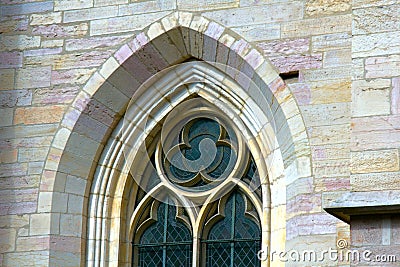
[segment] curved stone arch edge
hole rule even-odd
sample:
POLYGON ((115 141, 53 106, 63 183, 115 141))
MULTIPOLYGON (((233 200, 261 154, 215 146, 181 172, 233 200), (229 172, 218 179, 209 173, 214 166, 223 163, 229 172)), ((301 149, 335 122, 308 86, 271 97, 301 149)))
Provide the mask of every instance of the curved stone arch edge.
MULTIPOLYGON (((66 146, 74 128, 74 121, 67 120, 68 114, 74 114, 77 119, 84 109, 85 105, 89 100, 113 72, 119 68, 126 59, 142 47, 158 36, 165 34, 170 30, 177 27, 183 27, 197 31, 196 23, 191 23, 192 20, 207 21, 205 18, 185 12, 176 12, 152 24, 130 42, 131 45, 125 44, 96 71, 86 84, 82 90, 71 105, 61 124, 60 128, 56 134, 51 147, 55 155, 50 155, 46 163, 44 172, 48 171, 54 176, 49 178, 51 184, 52 179, 54 184, 49 186, 53 189, 56 185, 56 179, 55 175, 58 171, 60 161, 54 160, 52 156, 60 156, 66 146), (160 28, 160 24, 164 29, 160 32, 154 30, 160 28)), ((247 54, 240 55, 255 71, 262 79, 264 84, 268 85, 283 111, 286 116, 292 136, 298 136, 293 142, 298 143, 302 146, 307 146, 308 142, 303 121, 294 99, 289 90, 284 84, 272 66, 256 49, 252 48, 247 54)), ((299 153, 303 155, 301 159, 297 158, 288 165, 283 172, 281 168, 274 177, 280 177, 284 176, 291 180, 311 175, 309 152, 309 148, 306 147, 306 152, 299 153), (299 166, 303 167, 299 171, 299 166)), ((223 29, 220 35, 215 37, 210 35, 216 42, 227 41, 231 36, 231 39, 238 41, 234 34, 227 34, 232 32, 213 22, 209 22, 223 29)), ((53 205, 54 199, 49 198, 50 203, 42 203, 45 205, 50 206, 50 210, 41 212, 57 212, 53 205)), ((49 193, 45 190, 40 190, 40 193, 49 193)), ((202 34, 207 34, 203 28, 202 34)))

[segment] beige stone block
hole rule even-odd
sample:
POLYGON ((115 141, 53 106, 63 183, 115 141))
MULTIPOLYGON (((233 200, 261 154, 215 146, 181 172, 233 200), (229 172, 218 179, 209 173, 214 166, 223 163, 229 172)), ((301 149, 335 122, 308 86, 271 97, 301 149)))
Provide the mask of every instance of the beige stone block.
POLYGON ((50 247, 50 238, 49 236, 46 236, 42 237, 21 237, 17 238, 16 247, 16 251, 33 251, 48 250, 50 247))
POLYGON ((399 153, 397 149, 391 149, 389 150, 366 151, 354 152, 351 153, 351 170, 352 174, 359 173, 382 172, 399 171, 399 153))
POLYGON ((310 143, 313 145, 330 144, 341 143, 345 143, 350 141, 350 122, 349 124, 337 125, 326 126, 312 127, 309 128, 308 132, 310 139, 310 143))
POLYGON ((26 50, 24 49, 39 47, 40 45, 40 37, 38 36, 17 35, 16 35, 1 36, 3 37, 0 40, 0 51, 8 51, 17 49, 22 50, 26 50))
POLYGON ((4 266, 48 266, 49 262, 49 251, 38 251, 36 252, 25 252, 7 253, 4 258, 3 262, 4 266))
POLYGON ((375 56, 395 54, 400 51, 400 31, 396 31, 394 32, 380 33, 364 35, 354 36, 352 44, 352 58, 363 57, 370 57, 375 56))
POLYGON ((390 5, 398 3, 398 0, 353 0, 353 7, 356 8, 361 8, 377 6, 381 6, 390 5))
POLYGON ((305 82, 312 82, 319 81, 323 82, 326 80, 333 80, 350 79, 351 77, 351 68, 350 66, 346 66, 344 67, 328 68, 320 69, 300 70, 300 74, 305 82))
POLYGON ((400 28, 400 5, 391 5, 389 6, 384 6, 365 8, 361 9, 357 9, 353 11, 353 34, 357 35, 360 34, 367 34, 384 32, 393 31, 398 31, 400 28))
POLYGON ((46 25, 56 23, 60 23, 62 19, 62 12, 51 12, 53 13, 36 14, 32 14, 30 17, 30 25, 46 25))
POLYGON ((300 107, 306 126, 306 127, 313 126, 332 125, 337 124, 350 123, 350 103, 341 103, 330 104, 310 105, 300 107))
POLYGON ((31 236, 40 235, 57 234, 59 231, 59 215, 53 215, 53 218, 51 218, 52 215, 48 213, 44 213, 42 214, 32 214, 30 220, 30 225, 29 227, 31 236))
POLYGON ((203 0, 193 1, 177 0, 177 8, 180 10, 198 11, 203 10, 223 9, 234 8, 239 6, 239 0, 203 0))
POLYGON ((54 3, 54 9, 55 11, 66 10, 80 9, 92 7, 93 5, 93 0, 71 0, 67 1, 63 0, 55 0, 54 3))
POLYGON ((67 236, 82 237, 82 217, 83 216, 79 215, 61 214, 60 221, 60 234, 64 236, 67 236))
POLYGON ((246 40, 250 42, 269 40, 278 39, 280 38, 280 24, 276 23, 271 23, 267 24, 262 24, 252 25, 250 26, 246 25, 238 27, 232 27, 231 29, 235 32, 239 34, 241 36, 246 40))
POLYGON ((44 66, 46 67, 28 68, 24 68, 17 70, 16 77, 16 88, 20 89, 27 88, 31 88, 46 87, 50 86, 51 74, 51 67, 49 66, 44 66))
POLYGON ((345 32, 343 33, 337 33, 312 36, 311 41, 311 48, 312 52, 316 52, 327 51, 343 49, 350 48, 352 43, 351 40, 352 37, 350 33, 345 32))
POLYGON ((39 107, 21 108, 17 108, 15 112, 14 123, 17 124, 32 124, 49 123, 53 123, 60 122, 65 110, 65 106, 50 106, 48 107, 39 107))
POLYGON ((67 23, 79 21, 93 20, 107 18, 114 17, 118 16, 118 6, 107 6, 105 7, 97 7, 88 9, 84 9, 69 11, 65 11, 64 14, 64 22, 67 23))
POLYGON ((49 148, 47 147, 39 147, 37 148, 20 148, 18 152, 18 161, 21 162, 43 161, 46 159, 49 148))
POLYGON ((139 30, 145 27, 151 22, 158 20, 165 16, 170 12, 164 10, 163 12, 159 12, 129 16, 120 17, 104 19, 94 20, 90 22, 90 35, 98 35, 115 33, 139 30))
POLYGON ((317 82, 313 82, 309 83, 311 87, 311 104, 323 104, 343 102, 351 102, 351 79, 339 79, 337 80, 328 80, 317 82))
POLYGON ((14 110, 13 108, 3 108, 5 109, 0 109, 0 127, 7 126, 11 126, 13 124, 13 120, 14 110))
POLYGON ((0 228, 9 228, 13 227, 18 228, 25 227, 29 225, 29 215, 6 215, 4 216, 0 216, 0 228))
POLYGON ((351 49, 344 49, 342 50, 333 50, 324 52, 323 57, 323 67, 326 68, 333 67, 348 66, 352 64, 351 53, 351 49))
POLYGON ((396 190, 400 189, 399 183, 399 179, 400 173, 398 172, 382 172, 378 173, 356 174, 351 175, 350 179, 351 181, 351 191, 369 191, 390 190, 396 190))
POLYGON ((339 159, 337 160, 332 160, 318 161, 314 162, 313 168, 313 172, 316 178, 329 177, 338 177, 349 176, 350 174, 350 160, 348 159, 339 159))
POLYGON ((324 145, 312 146, 311 148, 313 161, 327 160, 330 159, 346 159, 346 160, 350 158, 350 147, 346 144, 326 144, 324 145))
POLYGON ((365 68, 366 72, 365 77, 368 78, 373 78, 388 77, 399 76, 400 74, 400 55, 390 55, 392 56, 385 57, 367 58, 365 61, 365 68))
POLYGON ((390 112, 390 79, 374 79, 376 80, 367 81, 363 80, 353 81, 353 97, 352 108, 354 116, 361 116, 380 115, 389 114, 390 112))
POLYGON ((67 177, 65 192, 74 194, 78 195, 83 196, 85 195, 86 188, 86 185, 87 181, 81 178, 69 175, 67 177))
POLYGON ((303 6, 301 2, 297 1, 291 1, 291 2, 271 4, 269 5, 261 5, 256 8, 252 7, 247 7, 232 9, 227 9, 215 11, 207 12, 204 13, 204 16, 222 24, 229 27, 236 26, 242 26, 249 25, 266 23, 270 23, 293 20, 298 20, 302 18, 302 12, 299 12, 303 6))
POLYGON ((0 250, 2 253, 7 252, 14 251, 15 247, 16 231, 15 229, 10 228, 8 229, 0 229, 0 250))
POLYGON ((41 47, 46 48, 62 47, 64 44, 64 40, 62 39, 50 39, 48 40, 42 40, 41 45, 41 47))
POLYGON ((66 212, 67 210, 68 194, 56 192, 41 192, 39 193, 38 204, 38 212, 66 212))
POLYGON ((307 19, 287 22, 282 24, 281 37, 284 38, 289 38, 310 36, 334 33, 349 32, 351 31, 351 23, 352 19, 351 15, 336 15, 338 16, 333 16, 311 19, 307 19))
POLYGON ((311 17, 316 16, 326 15, 339 13, 343 13, 351 10, 351 0, 307 0, 306 3, 305 7, 305 11, 306 15, 311 17))
POLYGON ((14 81, 15 73, 14 69, 0 69, 0 90, 9 90, 14 88, 14 81))

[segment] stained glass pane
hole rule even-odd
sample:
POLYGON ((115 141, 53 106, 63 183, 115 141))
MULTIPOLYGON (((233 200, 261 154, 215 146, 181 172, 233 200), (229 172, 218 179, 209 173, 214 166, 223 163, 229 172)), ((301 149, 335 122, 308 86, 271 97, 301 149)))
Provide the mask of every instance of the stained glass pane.
POLYGON ((176 220, 176 207, 163 203, 161 203, 158 208, 157 213, 157 221, 147 228, 141 236, 139 244, 134 244, 135 247, 138 247, 138 266, 141 267, 147 266, 151 267, 158 266, 162 267, 167 266, 183 266, 181 267, 191 266, 192 256, 192 238, 190 230, 181 222, 176 220))
POLYGON ((245 201, 239 193, 233 193, 228 200, 225 207, 225 218, 214 225, 209 233, 208 240, 204 241, 203 242, 206 247, 206 258, 207 266, 223 267, 252 266, 260 266, 260 262, 257 258, 257 253, 260 248, 261 231, 257 224, 252 220, 245 216, 245 201))

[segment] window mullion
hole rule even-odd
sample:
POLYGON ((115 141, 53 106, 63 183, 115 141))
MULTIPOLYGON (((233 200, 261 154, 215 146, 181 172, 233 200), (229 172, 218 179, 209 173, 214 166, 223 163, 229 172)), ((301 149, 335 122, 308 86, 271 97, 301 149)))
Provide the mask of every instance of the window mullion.
POLYGON ((165 245, 167 241, 167 237, 168 215, 168 209, 169 205, 164 205, 164 218, 163 235, 163 244, 164 242, 163 249, 163 258, 162 263, 163 261, 163 267, 166 267, 167 255, 167 246, 165 245))

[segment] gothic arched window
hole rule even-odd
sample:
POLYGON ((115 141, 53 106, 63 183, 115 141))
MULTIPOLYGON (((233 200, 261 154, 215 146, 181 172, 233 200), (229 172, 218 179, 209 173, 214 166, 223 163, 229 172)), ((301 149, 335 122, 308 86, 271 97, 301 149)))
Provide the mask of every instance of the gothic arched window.
POLYGON ((197 266, 233 267, 240 266, 260 266, 260 262, 257 258, 257 253, 261 248, 261 234, 260 211, 261 195, 257 167, 240 131, 218 110, 197 98, 186 101, 176 107, 162 123, 161 130, 151 136, 146 146, 149 157, 147 166, 132 174, 137 184, 140 184, 135 202, 137 203, 133 243, 133 266, 161 266, 192 266, 194 260, 197 266))

